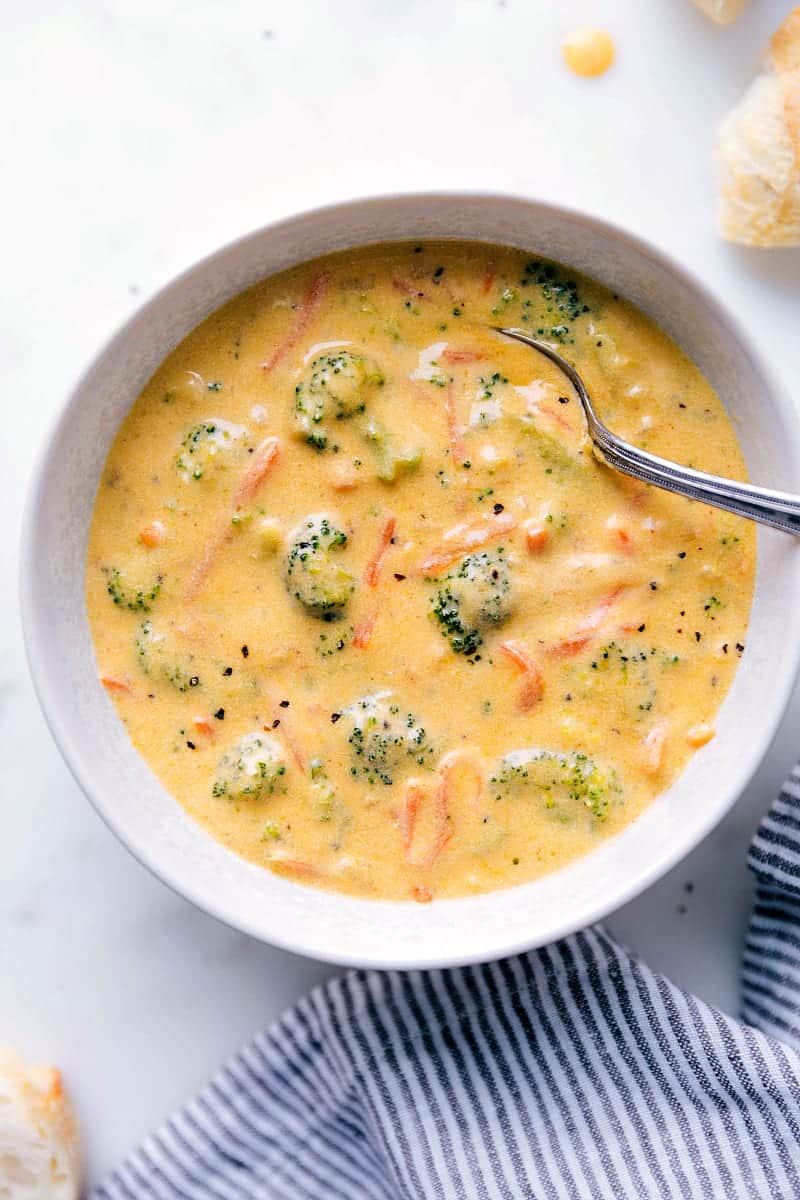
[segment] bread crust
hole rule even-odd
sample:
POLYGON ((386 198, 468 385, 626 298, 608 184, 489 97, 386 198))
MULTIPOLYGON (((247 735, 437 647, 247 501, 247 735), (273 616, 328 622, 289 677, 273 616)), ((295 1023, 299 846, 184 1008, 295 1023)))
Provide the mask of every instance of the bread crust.
POLYGON ((71 1105, 65 1093, 60 1073, 55 1068, 30 1066, 12 1049, 0 1045, 0 1160, 3 1164, 3 1194, 13 1200, 78 1200, 81 1180, 80 1157, 76 1125, 71 1105))
POLYGON ((729 24, 736 20, 749 4, 749 0, 693 0, 697 7, 708 17, 719 24, 729 24))
POLYGON ((771 39, 761 73, 756 77, 740 103, 721 124, 717 151, 720 185, 718 223, 720 232, 725 239, 749 246, 774 247, 800 244, 800 9, 798 5, 771 39))

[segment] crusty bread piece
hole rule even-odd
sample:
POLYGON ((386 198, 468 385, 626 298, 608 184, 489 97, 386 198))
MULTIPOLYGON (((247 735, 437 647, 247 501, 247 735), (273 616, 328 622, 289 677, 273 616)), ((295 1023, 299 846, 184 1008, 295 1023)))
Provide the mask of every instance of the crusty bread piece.
POLYGON ((79 1156, 75 1125, 69 1101, 64 1093, 59 1072, 52 1068, 28 1066, 13 1050, 0 1046, 0 1200, 77 1200, 80 1186, 79 1156))
POLYGON ((736 20, 748 5, 749 0, 694 0, 695 5, 711 19, 720 24, 727 24, 736 20))
POLYGON ((762 73, 756 77, 740 103, 725 119, 720 130, 717 154, 720 182, 718 221, 720 232, 726 239, 751 246, 772 247, 800 244, 800 9, 798 5, 770 41, 762 73))

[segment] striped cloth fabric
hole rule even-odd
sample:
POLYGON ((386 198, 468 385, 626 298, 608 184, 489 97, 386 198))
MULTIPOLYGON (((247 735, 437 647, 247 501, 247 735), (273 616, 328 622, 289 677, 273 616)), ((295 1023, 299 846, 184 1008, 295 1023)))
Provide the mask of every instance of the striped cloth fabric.
POLYGON ((800 1197, 800 775, 796 770, 760 828, 749 854, 759 885, 744 959, 742 1024, 679 989, 638 961, 600 928, 590 929, 536 952, 479 967, 420 973, 350 972, 310 994, 268 1031, 255 1037, 181 1110, 91 1193, 91 1200, 416 1200, 432 1198, 571 1200, 578 1198, 792 1199, 800 1197))

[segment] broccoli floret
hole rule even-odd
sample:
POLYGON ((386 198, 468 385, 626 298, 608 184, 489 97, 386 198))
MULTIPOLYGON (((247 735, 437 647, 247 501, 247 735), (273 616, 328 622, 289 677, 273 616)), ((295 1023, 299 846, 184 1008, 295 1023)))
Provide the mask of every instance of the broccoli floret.
POLYGON ((520 792, 533 792, 542 800, 546 809, 554 811, 554 815, 566 822, 572 820, 583 808, 599 821, 606 820, 612 802, 622 794, 615 772, 604 769, 584 753, 578 752, 564 753, 542 749, 514 750, 504 757, 488 783, 495 789, 496 799, 520 792))
POLYGON ((244 436, 247 430, 243 427, 220 419, 209 419, 195 425, 188 429, 181 443, 181 449, 175 461, 177 471, 185 481, 200 480, 210 468, 224 464, 227 454, 244 436))
POLYGON ((329 826, 330 838, 329 845, 334 849, 340 849, 342 835, 352 822, 352 816, 349 809, 338 794, 335 787, 328 779, 325 764, 322 759, 314 758, 310 764, 311 781, 308 795, 310 815, 315 822, 329 826))
POLYGON ((321 355, 312 361, 308 375, 297 384, 295 390, 295 424, 297 433, 318 450, 327 449, 330 435, 328 422, 344 420, 365 412, 371 393, 385 383, 384 375, 374 361, 359 353, 343 349, 321 355))
POLYGON ((149 612, 152 603, 158 596, 161 586, 161 576, 157 577, 156 581, 148 588, 127 583, 121 571, 116 567, 104 567, 103 570, 107 578, 107 591, 114 604, 132 611, 149 612))
POLYGON ((436 582, 438 589, 432 600, 432 616, 455 652, 473 659, 483 641, 483 633, 487 628, 501 624, 511 613, 513 606, 513 594, 509 566, 504 550, 501 546, 497 550, 479 552, 465 558, 456 569, 436 582))
POLYGON ((180 692, 185 692, 190 688, 200 686, 200 678, 195 669, 193 655, 182 651, 175 644, 174 636, 168 631, 162 629, 148 619, 142 623, 136 638, 136 646, 139 663, 144 673, 152 677, 159 676, 168 682, 180 692))
POLYGON ((355 588, 354 577, 334 559, 347 545, 347 535, 339 529, 324 515, 313 515, 304 521, 294 535, 286 560, 286 584, 293 596, 313 615, 325 621, 332 621, 342 615, 355 588))
POLYGON ((332 821, 337 805, 337 796, 334 788, 326 779, 321 779, 312 783, 310 787, 310 808, 313 819, 318 822, 325 823, 332 821))
POLYGON ((375 473, 378 479, 389 483, 393 482, 401 475, 411 472, 419 466, 422 456, 420 448, 412 446, 398 447, 393 438, 382 424, 373 419, 367 423, 364 433, 366 439, 375 456, 375 473))
POLYGON ((283 789, 286 772, 286 765, 281 745, 274 737, 256 730, 242 738, 220 760, 212 789, 212 796, 216 798, 224 797, 232 800, 257 799, 265 795, 270 795, 283 789))
POLYGON ((341 715, 345 718, 352 758, 351 774, 364 775, 371 784, 376 782, 391 785, 396 774, 405 767, 428 765, 433 754, 433 749, 427 737, 426 730, 412 713, 402 711, 391 699, 391 693, 385 692, 366 696, 349 706, 341 715))
POLYGON ((536 260, 527 263, 520 283, 522 288, 538 287, 541 299, 535 303, 529 298, 523 301, 522 320, 532 326, 532 331, 538 336, 569 345, 574 342, 573 326, 575 321, 590 311, 589 306, 585 304, 578 285, 573 279, 565 278, 560 268, 550 263, 536 260))

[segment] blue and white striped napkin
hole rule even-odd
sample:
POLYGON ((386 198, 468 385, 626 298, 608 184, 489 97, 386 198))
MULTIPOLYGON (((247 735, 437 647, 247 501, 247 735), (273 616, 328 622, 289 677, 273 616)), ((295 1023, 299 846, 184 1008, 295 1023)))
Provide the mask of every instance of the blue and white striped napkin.
POLYGON ((790 1200, 800 1197, 800 769, 796 769, 755 837, 749 857, 759 884, 744 959, 742 1024, 725 1016, 638 962, 598 926, 533 953, 478 967, 419 973, 351 972, 312 992, 268 1031, 253 1038, 203 1089, 92 1192, 90 1200, 420 1200, 426 1198, 573 1200, 577 1198, 658 1198, 790 1200))

